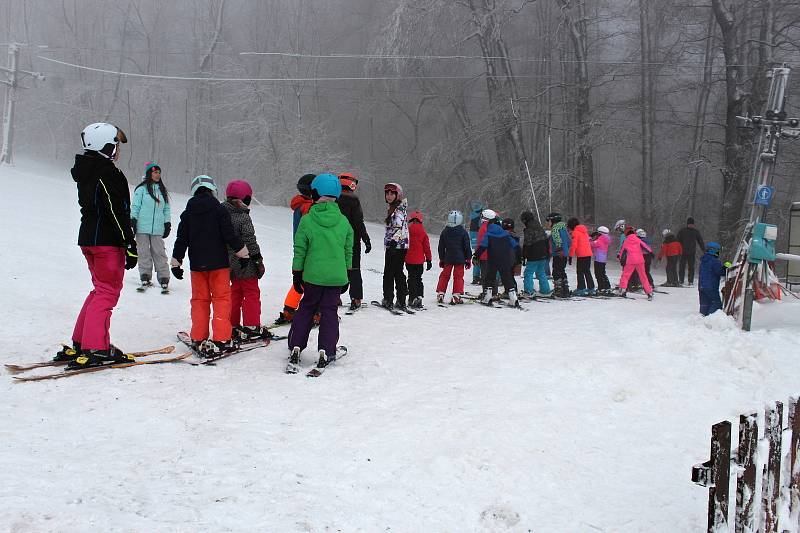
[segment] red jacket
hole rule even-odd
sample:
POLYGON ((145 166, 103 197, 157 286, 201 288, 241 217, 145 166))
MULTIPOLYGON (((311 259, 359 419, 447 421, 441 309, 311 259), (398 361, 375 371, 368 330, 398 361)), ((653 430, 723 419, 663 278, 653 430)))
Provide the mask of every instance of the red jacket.
POLYGON ((569 252, 570 256, 579 258, 584 257, 591 257, 593 254, 587 228, 583 225, 578 225, 573 229, 571 245, 569 252))
POLYGON ((409 246, 405 260, 406 264, 414 265, 418 265, 422 264, 426 261, 431 261, 432 259, 429 237, 422 223, 412 223, 408 225, 409 231, 409 246))
MULTIPOLYGON (((480 244, 483 240, 484 235, 487 231, 488 225, 488 221, 484 220, 480 227, 477 235, 476 246, 480 244)), ((483 251, 479 258, 480 261, 484 261, 488 260, 488 249, 483 251)))
POLYGON ((682 247, 681 242, 675 241, 662 244, 662 245, 657 257, 659 259, 666 257, 678 256, 682 255, 682 247))

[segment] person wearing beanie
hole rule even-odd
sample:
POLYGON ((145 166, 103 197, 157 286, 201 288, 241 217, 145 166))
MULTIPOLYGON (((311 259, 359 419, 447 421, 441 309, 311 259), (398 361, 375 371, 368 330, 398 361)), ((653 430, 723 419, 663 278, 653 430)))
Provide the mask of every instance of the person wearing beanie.
POLYGON ((160 166, 154 162, 148 162, 145 166, 145 172, 142 181, 135 189, 131 206, 131 224, 136 236, 137 247, 139 254, 138 264, 141 282, 141 286, 138 290, 142 291, 152 284, 151 279, 153 270, 155 267, 156 277, 163 293, 167 293, 170 273, 164 240, 169 236, 171 229, 171 214, 169 194, 163 180, 160 166))
POLYGON ((384 199, 388 206, 387 215, 385 221, 386 227, 384 236, 385 258, 385 263, 383 275, 383 299, 380 306, 391 310, 395 305, 402 310, 406 310, 406 299, 408 291, 404 268, 405 260, 409 245, 409 230, 407 214, 407 200, 404 196, 402 187, 396 183, 387 183, 384 188, 384 199), (396 305, 394 301, 395 289, 397 298, 396 305))
POLYGON ((432 256, 429 237, 423 225, 423 214, 418 211, 414 211, 409 214, 409 247, 405 258, 406 268, 408 275, 408 305, 415 309, 423 309, 424 285, 422 280, 423 268, 423 262, 427 270, 432 269, 432 256))
POLYGON ((252 188, 246 180, 233 180, 226 186, 226 201, 222 203, 229 213, 235 235, 240 238, 247 248, 250 259, 242 263, 235 255, 236 249, 228 248, 231 284, 231 323, 234 338, 243 343, 274 337, 261 323, 261 306, 259 280, 266 272, 249 209, 253 193, 252 188))
POLYGON ((696 250, 699 245, 700 250, 705 250, 705 246, 700 232, 696 229, 693 217, 688 217, 686 226, 680 230, 677 235, 677 239, 682 248, 682 252, 680 260, 678 276, 680 285, 684 284, 686 271, 688 267, 688 283, 691 287, 694 282, 694 277, 696 250))
POLYGON ((463 214, 455 209, 448 214, 446 226, 440 234, 438 246, 439 265, 442 270, 440 274, 437 286, 437 302, 442 305, 452 272, 453 288, 450 305, 463 304, 464 282, 464 270, 470 268, 472 252, 469 235, 463 225, 463 214))
POLYGON ((352 173, 344 173, 338 176, 342 189, 341 195, 336 201, 343 215, 348 219, 354 232, 354 238, 352 268, 348 270, 350 282, 349 293, 351 299, 349 310, 354 311, 361 307, 363 298, 363 283, 360 270, 361 252, 361 242, 364 242, 364 253, 368 254, 371 250, 371 242, 364 221, 364 216, 359 197, 356 193, 358 180, 352 173))
POLYGON ((340 295, 348 291, 349 283, 348 270, 352 268, 354 232, 349 221, 341 212, 336 200, 341 195, 342 187, 337 176, 325 173, 315 177, 311 184, 313 204, 306 215, 301 218, 294 239, 294 252, 292 264, 293 283, 295 290, 303 295, 298 310, 293 319, 288 338, 289 358, 286 373, 296 373, 299 369, 301 352, 306 348, 316 312, 320 315, 317 349, 318 358, 317 369, 321 369, 335 361, 339 336, 339 325, 337 311, 340 295))
POLYGON ((549 240, 547 235, 532 211, 521 212, 520 218, 524 226, 522 254, 525 267, 523 277, 523 285, 524 295, 531 298, 535 297, 534 282, 534 276, 538 281, 540 294, 547 297, 551 296, 551 290, 546 270, 549 259, 549 240))
POLYGON ((190 333, 192 346, 201 357, 216 357, 227 351, 234 351, 238 346, 238 341, 232 338, 230 268, 228 246, 234 250, 235 258, 249 259, 248 249, 234 230, 229 212, 216 198, 217 185, 209 175, 199 175, 191 181, 191 196, 180 218, 171 260, 172 274, 179 280, 183 279, 182 262, 188 251, 191 275, 191 317, 192 325, 190 333), (209 320, 214 335, 209 338, 209 320))

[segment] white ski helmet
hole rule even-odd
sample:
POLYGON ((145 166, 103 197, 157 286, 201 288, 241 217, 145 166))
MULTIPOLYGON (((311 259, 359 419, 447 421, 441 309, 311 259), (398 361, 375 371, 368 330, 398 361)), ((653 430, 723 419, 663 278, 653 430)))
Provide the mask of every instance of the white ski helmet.
POLYGON ((448 214, 447 219, 447 226, 451 227, 460 226, 463 222, 463 216, 461 212, 457 210, 453 210, 448 214))
POLYGON ((194 178, 191 183, 191 194, 193 197, 195 193, 200 187, 207 188, 216 193, 217 187, 212 177, 205 175, 199 175, 194 178))
POLYGON ((483 219, 488 220, 493 220, 497 218, 497 214, 494 210, 488 209, 486 209, 482 211, 481 215, 483 219))
POLYGON ((111 124, 107 123, 94 123, 87 126, 81 133, 81 137, 83 148, 87 150, 95 151, 108 158, 113 157, 116 151, 116 146, 120 143, 126 143, 127 139, 123 131, 111 124), (111 148, 105 148, 110 144, 111 148))
POLYGON ((670 229, 665 229, 663 230, 662 231, 662 237, 666 237, 669 233, 671 233, 670 229))
POLYGON ((645 230, 641 228, 636 229, 636 233, 637 237, 643 238, 647 237, 647 234, 645 230))
POLYGON ((602 234, 606 234, 606 236, 609 232, 609 229, 605 226, 599 226, 597 229, 598 232, 602 234))
POLYGON ((615 230, 624 229, 626 223, 625 219, 620 219, 615 223, 614 228, 615 230))

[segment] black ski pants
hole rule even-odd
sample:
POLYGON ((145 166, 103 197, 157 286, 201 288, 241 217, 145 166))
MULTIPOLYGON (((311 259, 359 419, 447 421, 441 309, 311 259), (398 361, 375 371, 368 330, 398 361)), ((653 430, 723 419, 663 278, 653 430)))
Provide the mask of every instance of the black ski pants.
POLYGON ((577 274, 577 289, 594 289, 595 285, 591 273, 591 256, 585 257, 578 257, 576 266, 577 274))
POLYGON ((611 288, 610 282, 607 276, 606 269, 606 263, 602 262, 594 261, 594 272, 597 279, 597 286, 599 290, 607 290, 611 288))
POLYGON ((497 290, 497 278, 499 273, 500 278, 507 294, 511 290, 517 290, 517 286, 516 281, 513 275, 513 267, 500 267, 487 261, 486 274, 484 279, 483 290, 484 292, 488 292, 488 290, 493 289, 493 294, 496 294, 497 290))
POLYGON ((667 279, 667 283, 674 286, 679 283, 678 272, 678 264, 681 257, 677 255, 672 256, 668 256, 667 259, 666 271, 667 279))
POLYGON ((484 291, 487 286, 491 287, 493 296, 496 296, 498 292, 497 275, 497 269, 490 277, 488 272, 489 270, 489 264, 488 260, 479 260, 480 268, 481 284, 484 289, 484 291))
POLYGON ((681 255, 680 259, 679 272, 679 283, 682 284, 684 283, 686 270, 688 266, 688 280, 691 285, 694 281, 695 259, 695 255, 681 255))
POLYGON ((652 261, 654 256, 651 254, 647 254, 644 256, 645 260, 645 270, 647 278, 651 287, 655 287, 655 285, 651 273, 651 269, 652 261))
POLYGON ((360 240, 353 245, 352 269, 348 271, 348 279, 350 284, 349 289, 349 293, 351 300, 359 300, 363 299, 363 283, 360 268, 361 251, 360 240))
POLYGON ((568 258, 559 256, 554 256, 552 262, 552 276, 554 281, 561 280, 567 281, 566 269, 568 258))
POLYGON ((385 264, 383 274, 383 297, 388 302, 394 302, 394 293, 396 288, 397 301, 405 304, 408 291, 404 269, 405 259, 407 250, 392 248, 387 248, 385 254, 385 264))
POLYGON ((416 265, 414 264, 406 264, 406 269, 408 273, 408 285, 409 303, 411 303, 415 298, 424 296, 424 287, 422 277, 424 266, 423 264, 416 265))

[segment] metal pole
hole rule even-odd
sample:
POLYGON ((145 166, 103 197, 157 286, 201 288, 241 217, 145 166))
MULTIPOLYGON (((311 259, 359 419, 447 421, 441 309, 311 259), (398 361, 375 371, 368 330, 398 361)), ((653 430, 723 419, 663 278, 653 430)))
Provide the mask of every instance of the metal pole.
POLYGON ((9 44, 9 62, 8 79, 6 91, 6 104, 3 117, 3 141, 2 152, 0 152, 0 163, 12 164, 13 155, 12 151, 13 145, 13 126, 15 105, 17 90, 17 76, 19 49, 19 45, 15 43, 9 44))
POLYGON ((551 130, 548 126, 548 195, 549 211, 552 212, 552 169, 551 146, 551 130))
POLYGON ((525 167, 527 174, 534 203, 538 220, 541 225, 541 219, 535 192, 533 187, 531 175, 529 169, 527 160, 525 160, 525 167))

